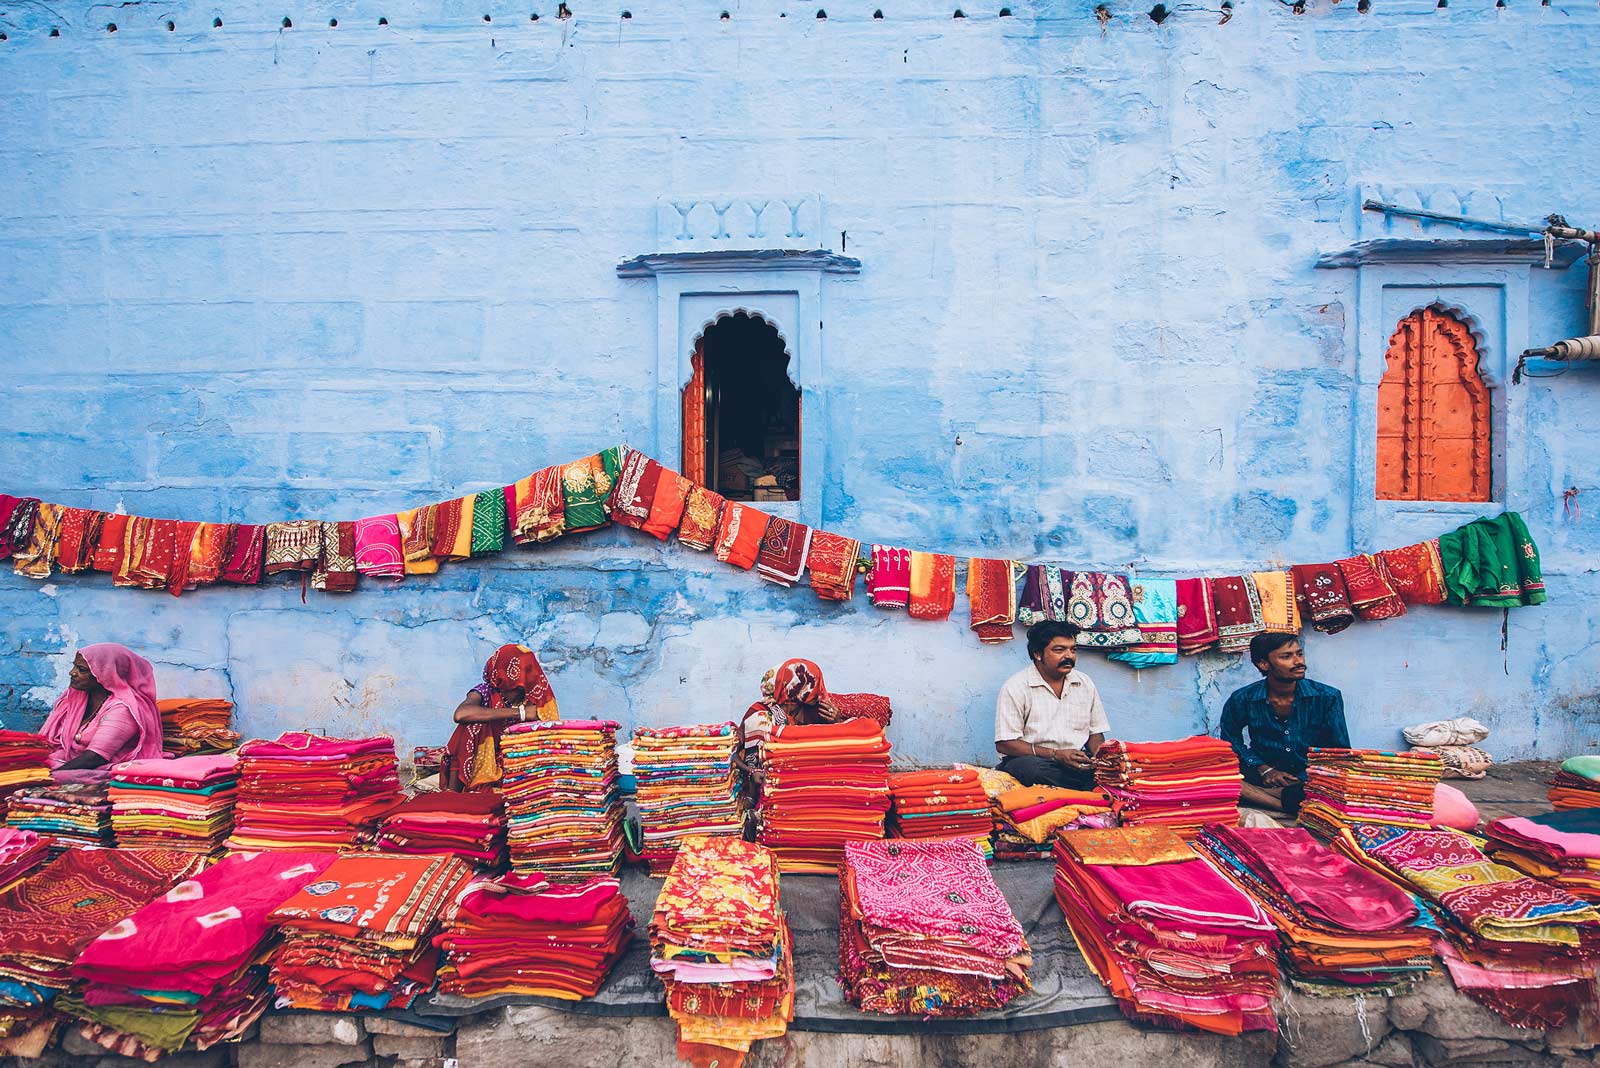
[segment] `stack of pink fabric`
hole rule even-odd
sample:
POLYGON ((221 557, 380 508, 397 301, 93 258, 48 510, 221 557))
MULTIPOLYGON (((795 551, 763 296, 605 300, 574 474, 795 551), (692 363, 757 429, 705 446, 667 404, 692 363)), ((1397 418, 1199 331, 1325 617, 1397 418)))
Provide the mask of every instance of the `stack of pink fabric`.
POLYGON ((401 799, 393 739, 385 737, 340 740, 291 731, 272 741, 250 741, 239 750, 240 787, 235 810, 235 829, 226 846, 232 851, 266 849, 347 849, 401 799))
POLYGON ((30 830, 13 828, 0 825, 0 891, 4 891, 48 859, 48 848, 36 833, 30 830))

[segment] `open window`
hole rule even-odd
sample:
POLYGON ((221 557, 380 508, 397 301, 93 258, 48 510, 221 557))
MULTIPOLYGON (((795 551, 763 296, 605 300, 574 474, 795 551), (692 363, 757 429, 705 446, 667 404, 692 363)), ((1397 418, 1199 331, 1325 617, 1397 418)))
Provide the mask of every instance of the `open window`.
POLYGON ((799 501, 801 481, 801 395, 791 378, 790 356, 776 328, 760 317, 740 312, 720 317, 698 340, 692 360, 692 374, 683 394, 683 462, 685 475, 730 499, 746 501, 799 501))
POLYGON ((1385 370, 1378 391, 1376 498, 1383 500, 1428 501, 1489 501, 1491 497, 1491 394, 1480 373, 1477 344, 1467 324, 1443 307, 1431 306, 1414 311, 1401 320, 1389 341, 1385 370))

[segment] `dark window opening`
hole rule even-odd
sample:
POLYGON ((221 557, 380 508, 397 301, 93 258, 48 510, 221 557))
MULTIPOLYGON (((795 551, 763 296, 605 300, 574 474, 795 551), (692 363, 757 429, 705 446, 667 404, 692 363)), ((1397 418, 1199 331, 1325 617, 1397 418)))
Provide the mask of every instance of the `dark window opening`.
POLYGON ((697 453, 706 485, 729 499, 745 501, 799 500, 801 412, 799 391, 789 379, 789 358, 777 330, 764 320, 740 313, 722 318, 705 332, 696 357, 696 373, 685 395, 685 450, 687 473, 693 477, 697 453))

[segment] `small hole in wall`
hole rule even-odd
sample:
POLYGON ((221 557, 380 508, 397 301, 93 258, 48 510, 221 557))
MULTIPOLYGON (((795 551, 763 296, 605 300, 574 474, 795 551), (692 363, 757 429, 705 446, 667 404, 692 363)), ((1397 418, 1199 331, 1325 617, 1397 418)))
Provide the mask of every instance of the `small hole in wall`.
POLYGON ((165 24, 165 29, 169 32, 175 32, 175 23, 169 19, 165 24))
POLYGON ((223 25, 223 23, 219 16, 213 19, 212 26, 214 28, 221 28, 223 25))
POLYGON ((997 16, 1003 18, 1012 17, 1012 12, 1010 8, 1001 8, 997 16))
POLYGON ((1371 8, 1371 0, 1358 0, 1357 9, 1359 14, 1366 14, 1370 12, 1371 8))
POLYGON ((884 20, 884 15, 882 9, 876 9, 873 13, 873 20, 884 20))
POLYGON ((818 9, 815 17, 819 20, 826 20, 828 16, 824 9, 818 9))
POLYGON ((1438 0, 1436 8, 1440 10, 1448 9, 1448 0, 1438 0))
POLYGON ((491 15, 487 14, 482 15, 482 19, 486 24, 492 21, 491 15))
POLYGON ((539 22, 540 16, 536 13, 530 13, 530 22, 539 22))
POLYGON ((1158 25, 1162 24, 1171 14, 1164 4, 1158 3, 1148 12, 1148 16, 1152 21, 1158 25))
POLYGON ((951 18, 958 19, 964 19, 967 17, 961 9, 956 9, 951 18))
POLYGON ((0 32, 0 43, 9 40, 8 35, 3 32, 0 32))
POLYGON ((719 17, 720 21, 730 21, 731 19, 730 13, 725 10, 720 13, 719 17))
POLYGON ((1306 5, 1305 0, 1296 0, 1291 9, 1294 15, 1304 15, 1306 11, 1306 5))
POLYGON ((292 20, 288 17, 284 17, 281 23, 281 27, 285 29, 292 28, 292 20))
POLYGON ((385 26, 390 25, 386 17, 380 17, 378 21, 378 26, 385 26))
POLYGON ((58 38, 61 36, 60 33, 59 28, 53 27, 52 28, 48 36, 52 38, 58 38))
POLYGON ((338 22, 337 18, 330 18, 328 24, 330 28, 335 28, 338 26, 338 22))
POLYGON ((558 3, 558 10, 557 14, 559 19, 567 19, 571 18, 573 13, 565 2, 558 3))
POLYGON ((1104 31, 1104 29, 1113 17, 1108 7, 1103 3, 1096 6, 1094 10, 1094 15, 1104 31))
POLYGON ((630 20, 633 18, 632 14, 630 10, 625 10, 621 12, 621 18, 626 20, 630 20))
POLYGON ((108 33, 116 33, 118 29, 117 25, 113 22, 107 24, 105 28, 108 33))

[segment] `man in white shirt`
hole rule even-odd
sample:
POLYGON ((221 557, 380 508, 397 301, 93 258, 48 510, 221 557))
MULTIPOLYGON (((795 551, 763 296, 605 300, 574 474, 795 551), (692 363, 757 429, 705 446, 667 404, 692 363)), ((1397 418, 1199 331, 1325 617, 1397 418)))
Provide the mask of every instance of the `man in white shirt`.
POLYGON ((1095 786, 1091 758, 1104 741, 1109 725, 1097 688, 1086 675, 1075 669, 1075 643, 1080 629, 1070 622, 1044 621, 1029 628, 1027 638, 1032 665, 1008 679, 997 696, 995 746, 1003 758, 998 767, 1028 786, 1043 785, 1087 790, 1095 786))

